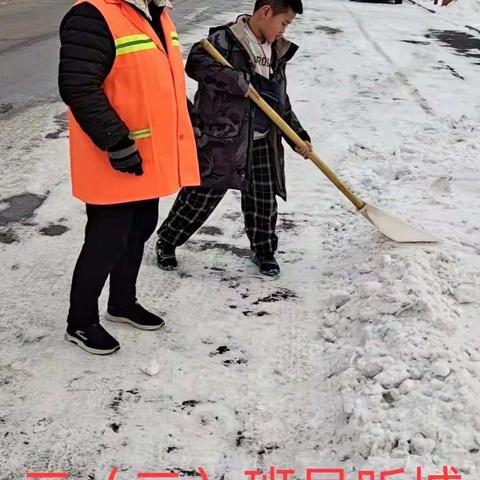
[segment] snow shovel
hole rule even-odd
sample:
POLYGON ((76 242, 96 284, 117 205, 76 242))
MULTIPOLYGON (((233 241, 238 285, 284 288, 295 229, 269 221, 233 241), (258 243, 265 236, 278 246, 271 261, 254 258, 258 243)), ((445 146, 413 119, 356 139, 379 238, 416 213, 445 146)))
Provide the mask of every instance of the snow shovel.
MULTIPOLYGON (((412 226, 373 205, 368 204, 355 195, 335 174, 321 159, 314 151, 308 157, 347 198, 365 218, 379 230, 384 235, 392 240, 402 243, 423 243, 438 242, 438 239, 427 233, 412 226)), ((247 96, 274 122, 279 129, 299 147, 305 147, 305 143, 281 117, 259 94, 251 85, 247 96)), ((233 68, 229 63, 207 39, 203 39, 200 43, 203 48, 212 56, 214 60, 223 65, 228 67, 233 68)))

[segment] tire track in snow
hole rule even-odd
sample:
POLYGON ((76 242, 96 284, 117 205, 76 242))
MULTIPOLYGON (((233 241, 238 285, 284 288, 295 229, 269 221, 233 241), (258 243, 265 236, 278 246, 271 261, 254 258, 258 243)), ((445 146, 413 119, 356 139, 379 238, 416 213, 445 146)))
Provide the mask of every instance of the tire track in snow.
POLYGON ((359 18, 349 7, 345 6, 345 10, 349 13, 357 25, 360 31, 372 46, 386 61, 390 65, 394 68, 394 74, 400 84, 405 87, 414 101, 419 105, 422 110, 430 116, 437 116, 427 99, 423 97, 419 91, 410 81, 407 76, 402 72, 394 61, 388 54, 369 33, 359 18))

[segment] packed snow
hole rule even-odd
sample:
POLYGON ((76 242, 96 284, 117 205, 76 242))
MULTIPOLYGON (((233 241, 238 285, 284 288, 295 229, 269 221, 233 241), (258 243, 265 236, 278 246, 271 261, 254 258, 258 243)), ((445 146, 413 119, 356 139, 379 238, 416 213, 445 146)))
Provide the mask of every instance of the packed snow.
MULTIPOLYGON (((94 358, 63 340, 71 273, 83 239, 84 207, 70 196, 65 106, 55 102, 1 121, 0 279, 2 284, 0 335, 2 358, 0 365, 0 480, 19 478, 28 470, 68 471, 71 478, 105 479, 113 467, 120 468, 119 478, 131 478, 141 471, 170 470, 194 477, 202 466, 210 478, 238 479, 248 469, 293 468, 301 478, 306 468, 341 467, 354 480, 359 469, 385 470, 406 469, 400 480, 413 479, 418 465, 426 475, 439 474, 444 465, 455 466, 466 480, 477 480, 480 470, 480 98, 478 94, 479 59, 462 55, 427 34, 452 27, 444 15, 434 15, 408 2, 400 6, 328 0, 306 2, 306 14, 291 27, 288 35, 302 47, 288 68, 290 97, 320 156, 363 198, 443 239, 438 245, 397 245, 378 234, 311 163, 288 153, 289 202, 280 204, 279 222, 281 277, 272 280, 261 277, 249 260, 248 244, 243 230, 238 192, 229 194, 203 229, 178 254, 180 270, 166 273, 156 268, 152 237, 140 275, 139 298, 144 305, 165 315, 166 329, 157 333, 137 331, 127 326, 105 325, 122 343, 122 351, 108 358, 94 358), (10 197, 27 192, 38 199, 39 209, 19 222, 7 222, 10 197)), ((239 10, 205 14, 182 38, 184 51, 206 34, 208 26, 223 23, 248 10, 252 2, 239 0, 239 10)), ((166 216, 174 198, 161 200, 161 219, 166 216)))

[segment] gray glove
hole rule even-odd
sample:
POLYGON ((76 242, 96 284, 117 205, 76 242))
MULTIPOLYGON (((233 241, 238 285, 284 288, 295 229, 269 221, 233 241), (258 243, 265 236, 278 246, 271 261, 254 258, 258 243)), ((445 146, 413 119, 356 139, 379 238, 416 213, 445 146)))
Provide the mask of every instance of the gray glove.
POLYGON ((123 173, 133 174, 137 176, 143 175, 142 163, 142 159, 133 141, 129 139, 125 139, 108 151, 110 162, 114 169, 123 173))

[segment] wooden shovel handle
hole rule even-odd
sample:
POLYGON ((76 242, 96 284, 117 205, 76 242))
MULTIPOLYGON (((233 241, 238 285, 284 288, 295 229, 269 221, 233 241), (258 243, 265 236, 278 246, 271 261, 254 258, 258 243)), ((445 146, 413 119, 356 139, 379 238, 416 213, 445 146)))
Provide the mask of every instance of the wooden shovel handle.
MULTIPOLYGON (((305 147, 305 143, 298 135, 283 119, 259 94, 254 87, 249 86, 248 96, 274 123, 294 144, 301 148, 305 147)), ((366 204, 352 192, 321 159, 315 152, 311 152, 309 158, 329 179, 355 206, 360 211, 366 204)), ((214 60, 223 65, 233 69, 233 67, 207 39, 203 39, 200 43, 203 48, 211 55, 214 60)))

